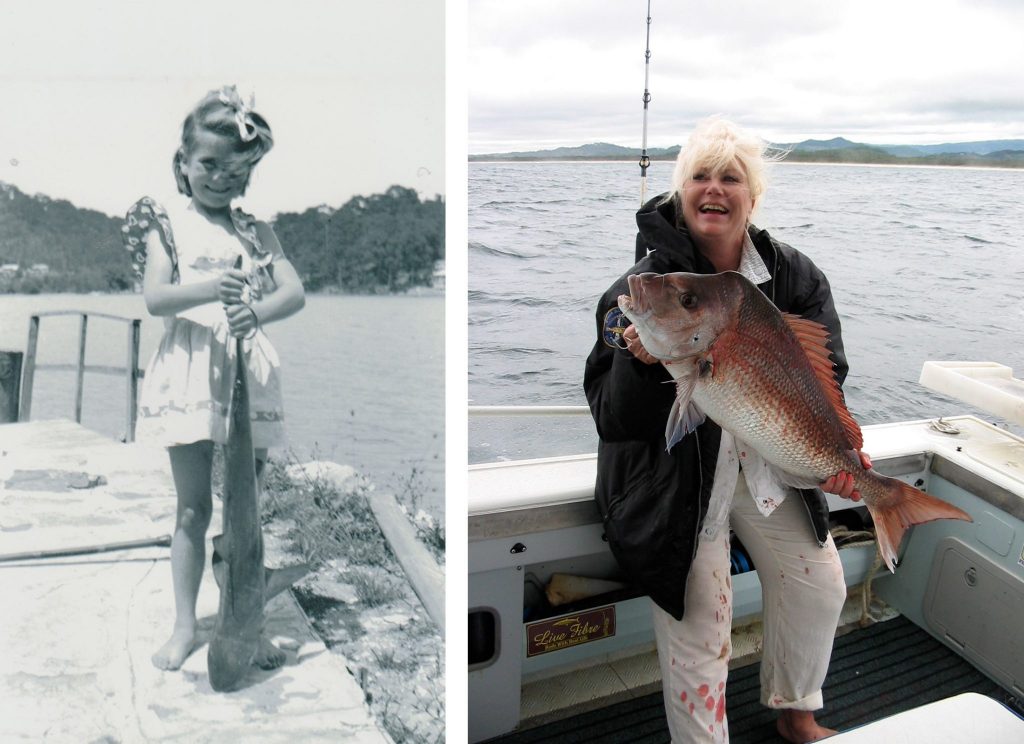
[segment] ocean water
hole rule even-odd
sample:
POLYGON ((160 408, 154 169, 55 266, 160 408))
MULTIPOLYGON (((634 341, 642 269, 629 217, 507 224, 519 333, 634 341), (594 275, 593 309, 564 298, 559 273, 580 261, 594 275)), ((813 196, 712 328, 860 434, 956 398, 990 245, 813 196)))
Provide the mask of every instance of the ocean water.
MULTIPOLYGON (((422 495, 421 505, 439 518, 444 514, 444 300, 441 296, 370 296, 310 295, 302 312, 265 328, 281 359, 288 444, 280 455, 290 452, 301 461, 314 457, 349 465, 370 478, 376 487, 401 494, 409 485, 422 495)), ((67 309, 99 312, 142 319, 140 365, 144 368, 162 336, 162 321, 147 314, 141 295, 0 295, 0 349, 25 351, 30 316, 34 313, 67 309)), ((125 432, 126 393, 123 377, 90 373, 85 377, 82 424, 116 438, 125 432)), ((73 372, 39 370, 34 385, 32 419, 73 418, 75 377, 73 372)), ((71 364, 77 359, 78 318, 67 317, 41 318, 39 364, 71 364)), ((124 366, 126 357, 126 325, 90 316, 86 364, 124 366)))
MULTIPOLYGON (((768 191, 753 222, 808 255, 828 275, 842 323, 850 373, 844 386, 850 410, 862 425, 965 413, 993 417, 921 387, 917 382, 924 360, 983 360, 1004 363, 1024 375, 1024 170, 779 164, 772 167, 768 191)), ((639 167, 634 163, 469 163, 469 325, 468 380, 470 405, 586 405, 582 384, 584 362, 595 340, 595 306, 602 292, 634 262, 635 214, 640 202, 639 167)), ((470 418, 470 463, 590 452, 597 447, 592 423, 588 416, 574 420, 470 418)), ((667 190, 673 164, 656 161, 648 171, 648 197, 667 190)))

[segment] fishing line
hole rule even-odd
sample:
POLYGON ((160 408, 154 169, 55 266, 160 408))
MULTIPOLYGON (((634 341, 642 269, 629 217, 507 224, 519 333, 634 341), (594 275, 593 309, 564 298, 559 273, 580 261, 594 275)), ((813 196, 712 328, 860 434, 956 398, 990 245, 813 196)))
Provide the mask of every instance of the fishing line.
POLYGON ((648 0, 646 22, 647 26, 646 37, 645 62, 645 77, 643 103, 642 151, 639 163, 641 171, 641 206, 646 202, 647 170, 650 164, 650 159, 647 154, 647 129, 649 104, 651 97, 649 90, 649 67, 651 55, 650 46, 650 35, 651 17, 650 12, 651 0, 648 0))

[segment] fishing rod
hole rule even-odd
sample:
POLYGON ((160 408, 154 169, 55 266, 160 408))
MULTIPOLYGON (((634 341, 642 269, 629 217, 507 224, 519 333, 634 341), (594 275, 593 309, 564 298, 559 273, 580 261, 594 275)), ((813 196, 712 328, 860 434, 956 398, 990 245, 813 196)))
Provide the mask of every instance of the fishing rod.
POLYGON ((650 12, 651 0, 648 0, 646 21, 647 25, 645 59, 645 77, 643 101, 643 116, 642 151, 639 163, 641 171, 641 198, 640 202, 642 207, 646 200, 647 176, 647 169, 650 164, 650 159, 647 154, 647 129, 649 104, 651 97, 648 86, 649 82, 649 67, 651 55, 650 46, 650 33, 651 17, 650 12))

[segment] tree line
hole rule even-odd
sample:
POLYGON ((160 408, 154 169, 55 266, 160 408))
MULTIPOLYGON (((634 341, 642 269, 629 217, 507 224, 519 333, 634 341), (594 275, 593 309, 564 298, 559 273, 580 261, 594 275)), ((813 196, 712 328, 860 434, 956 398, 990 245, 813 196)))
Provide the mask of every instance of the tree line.
MULTIPOLYGON (((421 199, 415 190, 395 185, 382 194, 354 197, 338 208, 323 204, 300 213, 280 213, 271 222, 285 252, 295 266, 308 290, 368 293, 395 292, 432 285, 438 262, 444 259, 444 198, 421 199)), ((138 289, 130 258, 121 241, 121 219, 41 195, 28 196, 10 184, 0 183, 0 293, 121 292, 138 289)))
POLYGON ((299 213, 287 213, 276 216, 273 227, 285 251, 310 291, 331 290, 359 293, 403 290, 432 284, 435 267, 445 256, 444 225, 444 203, 441 197, 421 201, 414 190, 394 185, 383 194, 354 198, 338 209, 322 206, 299 213))

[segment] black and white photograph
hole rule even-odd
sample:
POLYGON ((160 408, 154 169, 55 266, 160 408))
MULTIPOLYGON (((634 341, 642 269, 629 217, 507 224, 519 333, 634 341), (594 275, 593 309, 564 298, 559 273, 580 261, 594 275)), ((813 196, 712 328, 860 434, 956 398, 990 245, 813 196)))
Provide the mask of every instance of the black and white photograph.
POLYGON ((0 127, 0 562, 0 640, 5 650, 0 681, 0 740, 7 742, 437 742, 445 740, 445 209, 445 7, 442 1, 353 3, 113 2, 4 3, 0 127))

